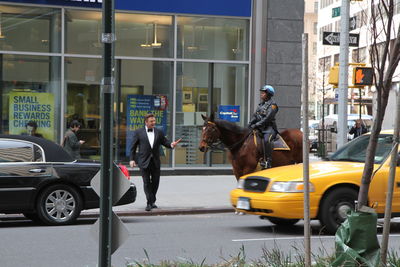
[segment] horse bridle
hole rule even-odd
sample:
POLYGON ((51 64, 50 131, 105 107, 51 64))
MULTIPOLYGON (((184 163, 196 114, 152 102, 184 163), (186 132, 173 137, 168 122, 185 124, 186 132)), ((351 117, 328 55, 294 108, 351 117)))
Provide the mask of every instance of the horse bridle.
POLYGON ((215 123, 210 121, 207 121, 207 124, 203 126, 208 129, 206 130, 209 134, 209 135, 213 137, 212 139, 210 138, 209 138, 206 140, 203 135, 202 141, 207 144, 207 148, 212 148, 218 145, 219 144, 214 144, 219 140, 220 132, 218 128, 217 128, 215 123), (209 127, 208 128, 208 124, 210 124, 213 126, 209 127))
MULTIPOLYGON (((207 139, 203 138, 202 141, 207 144, 207 148, 215 149, 216 148, 221 150, 221 149, 217 147, 223 142, 219 141, 217 144, 217 142, 219 139, 219 137, 216 137, 214 141, 214 139, 210 140, 205 140, 207 139)), ((248 131, 250 132, 237 142, 228 147, 229 150, 233 150, 238 146, 242 144, 252 133, 255 135, 254 131, 248 131)), ((220 132, 215 123, 210 121, 207 121, 207 124, 211 124, 213 126, 209 128, 211 132, 210 135, 214 132, 217 132, 217 135, 212 135, 215 136, 220 136, 221 133, 220 132)), ((207 125, 204 126, 207 127, 207 125)))

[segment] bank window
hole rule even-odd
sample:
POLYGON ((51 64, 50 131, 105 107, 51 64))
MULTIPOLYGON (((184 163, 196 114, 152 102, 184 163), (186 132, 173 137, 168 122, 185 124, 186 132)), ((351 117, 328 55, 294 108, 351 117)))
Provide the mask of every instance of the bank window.
POLYGON ((209 59, 232 60, 248 60, 249 40, 249 21, 244 19, 203 18, 193 17, 178 17, 178 57, 182 58, 197 59, 209 59))
POLYGON ((0 49, 2 50, 42 52, 60 52, 61 28, 61 13, 60 9, 56 9, 31 7, 0 5, 0 49))
POLYGON ((152 57, 173 57, 174 37, 173 23, 172 16, 165 16, 146 14, 138 14, 116 13, 116 23, 115 30, 117 38, 115 50, 117 56, 129 56, 152 57))
POLYGON ((66 58, 65 63, 67 96, 64 98, 66 102, 65 127, 67 129, 69 128, 72 121, 76 120, 81 123, 81 127, 77 134, 79 140, 84 140, 85 142, 81 147, 81 157, 83 158, 100 159, 100 88, 101 74, 101 59, 79 58, 66 58))
MULTIPOLYGON (((144 116, 148 113, 154 113, 156 120, 156 125, 172 142, 172 113, 174 100, 173 97, 173 63, 167 61, 133 60, 117 60, 117 67, 120 71, 121 75, 120 83, 116 92, 117 112, 116 117, 117 127, 116 138, 118 159, 122 161, 129 161, 130 151, 132 145, 133 133, 135 130, 144 127, 144 116)), ((164 167, 172 166, 172 153, 170 149, 160 148, 161 162, 164 167)))
POLYGON ((102 52, 101 34, 102 28, 102 13, 98 11, 67 10, 65 12, 65 28, 66 35, 65 39, 66 45, 66 52, 72 54, 101 54, 102 52))
POLYGON ((1 55, 0 62, 3 72, 2 80, 0 83, 0 104, 1 102, 0 113, 1 121, 0 128, 0 132, 6 134, 28 134, 28 124, 34 125, 35 130, 33 134, 53 141, 58 140, 59 113, 61 95, 60 88, 60 57, 55 57, 16 55, 1 55))

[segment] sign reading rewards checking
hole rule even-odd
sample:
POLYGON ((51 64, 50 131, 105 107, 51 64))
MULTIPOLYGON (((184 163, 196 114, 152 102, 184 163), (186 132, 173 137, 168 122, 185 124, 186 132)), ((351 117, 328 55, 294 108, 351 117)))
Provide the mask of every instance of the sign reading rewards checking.
POLYGON ((167 130, 167 100, 166 96, 142 95, 127 95, 127 130, 126 155, 129 156, 133 138, 133 133, 136 129, 144 127, 144 116, 149 113, 154 114, 156 119, 156 127, 161 129, 165 134, 167 130))
POLYGON ((37 133, 42 134, 44 138, 54 140, 54 95, 51 93, 18 92, 17 92, 11 92, 9 99, 9 122, 10 134, 22 134, 26 133, 26 124, 30 121, 36 122, 37 126, 37 133))

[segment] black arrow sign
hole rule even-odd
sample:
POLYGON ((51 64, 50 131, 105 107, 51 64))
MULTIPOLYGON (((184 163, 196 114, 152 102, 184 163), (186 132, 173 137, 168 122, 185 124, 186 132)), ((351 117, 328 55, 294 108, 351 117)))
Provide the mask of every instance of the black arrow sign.
MULTIPOLYGON (((340 33, 338 32, 323 32, 323 45, 330 45, 339 46, 340 44, 340 33)), ((359 43, 359 34, 351 34, 350 32, 349 37, 349 46, 356 47, 358 47, 359 43)))

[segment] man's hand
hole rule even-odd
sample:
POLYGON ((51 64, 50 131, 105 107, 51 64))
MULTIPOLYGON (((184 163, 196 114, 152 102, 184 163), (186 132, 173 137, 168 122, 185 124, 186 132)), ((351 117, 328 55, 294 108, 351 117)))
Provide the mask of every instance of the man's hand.
POLYGON ((171 143, 171 147, 174 148, 175 148, 175 146, 183 139, 181 138, 171 143))
POLYGON ((137 166, 135 160, 134 162, 133 160, 129 162, 130 167, 132 167, 132 168, 137 166))
POLYGON ((79 142, 81 145, 85 143, 85 141, 83 140, 79 140, 79 142))

